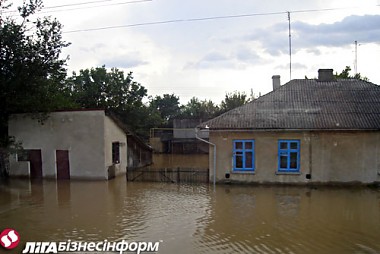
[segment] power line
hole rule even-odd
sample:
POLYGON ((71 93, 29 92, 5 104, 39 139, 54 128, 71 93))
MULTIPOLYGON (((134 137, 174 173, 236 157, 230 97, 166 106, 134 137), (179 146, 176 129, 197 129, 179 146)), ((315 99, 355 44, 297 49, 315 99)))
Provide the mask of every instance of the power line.
POLYGON ((223 16, 205 17, 201 18, 179 19, 162 21, 148 22, 131 24, 114 26, 101 27, 97 28, 81 29, 62 32, 65 33, 69 33, 84 32, 95 31, 111 29, 121 28, 134 27, 143 26, 156 25, 173 23, 190 22, 204 21, 213 20, 225 19, 240 18, 257 16, 276 15, 283 14, 287 12, 274 12, 270 13, 254 13, 250 14, 230 15, 223 16))
MULTIPOLYGON (((96 8, 103 7, 115 6, 120 5, 133 4, 137 3, 150 2, 154 0, 136 0, 134 1, 130 1, 118 3, 105 4, 92 6, 88 6, 75 8, 59 10, 48 11, 44 12, 44 11, 40 13, 50 13, 57 12, 70 11, 84 9, 96 8)), ((106 0, 109 1, 114 1, 112 0, 106 0)))
MULTIPOLYGON (((360 8, 358 7, 344 7, 340 8, 336 8, 314 9, 303 10, 283 11, 276 12, 256 13, 243 14, 233 15, 215 16, 198 18, 180 19, 167 20, 161 21, 145 22, 132 24, 109 26, 94 28, 81 29, 66 31, 62 33, 70 33, 87 32, 105 30, 111 29, 126 28, 133 27, 146 26, 166 24, 175 23, 194 22, 203 21, 216 20, 227 19, 242 18, 258 16, 266 16, 286 14, 295 13, 323 12, 324 11, 333 11, 360 8)), ((380 6, 380 5, 376 5, 376 7, 380 6)))
POLYGON ((106 2, 115 1, 113 0, 101 0, 97 1, 93 1, 85 2, 70 4, 58 5, 56 6, 44 7, 44 9, 50 9, 66 7, 73 6, 85 5, 90 4, 106 2))
MULTIPOLYGON (((154 0, 137 0, 124 2, 118 3, 105 4, 92 6, 86 6, 68 9, 55 10, 43 11, 44 10, 49 9, 56 9, 68 7, 73 6, 79 6, 83 5, 96 4, 106 2, 111 2, 116 0, 100 0, 98 1, 93 1, 85 2, 70 4, 61 5, 44 7, 42 9, 38 14, 50 13, 66 11, 95 8, 108 6, 112 6, 130 4, 146 2, 150 2, 154 0)), ((16 10, 12 10, 14 11, 5 11, 2 13, 12 13, 19 12, 16 10)))

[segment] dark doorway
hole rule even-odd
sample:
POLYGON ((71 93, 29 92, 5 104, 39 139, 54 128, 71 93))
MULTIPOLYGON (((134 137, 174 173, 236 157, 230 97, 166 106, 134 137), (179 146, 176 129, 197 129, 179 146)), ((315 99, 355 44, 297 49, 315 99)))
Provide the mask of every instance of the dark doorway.
POLYGON ((30 162, 30 178, 37 179, 41 179, 42 177, 42 161, 41 150, 39 149, 29 149, 31 150, 27 150, 28 154, 28 159, 30 162))
POLYGON ((57 175, 57 179, 70 179, 69 153, 68 150, 56 150, 56 157, 57 175))

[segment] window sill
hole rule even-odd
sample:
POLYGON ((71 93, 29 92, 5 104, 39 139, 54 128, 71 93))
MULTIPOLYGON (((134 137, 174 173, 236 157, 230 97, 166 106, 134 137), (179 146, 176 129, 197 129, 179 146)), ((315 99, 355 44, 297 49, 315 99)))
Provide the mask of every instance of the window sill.
POLYGON ((277 172, 279 171, 275 172, 276 175, 301 175, 301 172, 277 172))
POLYGON ((233 171, 229 173, 232 174, 247 174, 254 175, 255 173, 255 171, 233 171))

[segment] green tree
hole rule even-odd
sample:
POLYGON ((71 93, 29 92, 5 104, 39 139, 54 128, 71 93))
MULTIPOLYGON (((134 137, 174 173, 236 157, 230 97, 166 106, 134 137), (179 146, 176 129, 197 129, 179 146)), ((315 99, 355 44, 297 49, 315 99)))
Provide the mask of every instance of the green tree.
POLYGON ((143 104, 143 100, 147 95, 147 91, 145 87, 133 80, 132 71, 125 76, 123 71, 113 68, 109 71, 103 65, 102 67, 80 70, 78 74, 74 72, 71 76, 67 78, 65 90, 76 104, 83 108, 101 108, 112 112, 117 115, 130 130, 144 136, 148 135, 149 127, 153 124, 160 124, 159 116, 153 112, 150 112, 147 106, 143 104))
POLYGON ((157 111, 162 119, 162 124, 167 125, 170 121, 171 120, 176 117, 180 114, 180 108, 179 97, 174 95, 175 94, 163 94, 163 96, 157 96, 151 99, 149 103, 149 106, 152 111, 157 111))
POLYGON ((346 66, 344 70, 342 70, 342 72, 338 74, 337 72, 335 75, 335 77, 338 79, 357 79, 367 81, 369 81, 370 80, 366 77, 360 75, 362 74, 358 73, 354 74, 356 75, 351 75, 350 73, 352 69, 351 68, 350 66, 346 66))
POLYGON ((123 71, 113 68, 108 72, 104 65, 102 67, 80 70, 79 74, 73 72, 72 76, 67 78, 66 83, 66 91, 71 94, 73 101, 84 108, 102 108, 118 112, 129 110, 142 106, 142 101, 145 96, 147 96, 147 90, 140 84, 134 81, 133 80, 132 72, 128 73, 126 78, 123 71))
POLYGON ((142 106, 134 108, 133 110, 129 110, 118 113, 119 118, 128 125, 129 129, 142 138, 146 140, 149 138, 149 133, 150 129, 162 126, 163 122, 161 117, 158 112, 153 110, 147 105, 143 104, 142 106))
POLYGON ((236 91, 232 93, 228 93, 225 95, 225 99, 221 102, 221 107, 220 105, 221 111, 221 113, 223 113, 235 108, 241 106, 245 104, 250 101, 247 99, 247 95, 243 92, 242 93, 236 91))
POLYGON ((190 99, 190 100, 187 104, 182 107, 182 111, 181 116, 183 118, 193 118, 208 119, 217 116, 219 113, 219 107, 216 105, 210 100, 206 100, 200 101, 198 98, 194 97, 190 99))
POLYGON ((34 14, 40 10, 42 5, 42 0, 30 0, 27 4, 24 0, 24 5, 18 8, 19 12, 19 17, 13 15, 12 13, 7 16, 7 11, 11 5, 5 0, 0 0, 0 113, 0 147, 4 147, 10 144, 7 131, 7 124, 9 115, 13 113, 22 112, 35 113, 46 112, 71 105, 70 101, 63 95, 63 84, 66 74, 65 64, 68 58, 60 58, 62 50, 70 44, 63 41, 61 34, 62 25, 55 19, 47 18, 35 18, 34 14))

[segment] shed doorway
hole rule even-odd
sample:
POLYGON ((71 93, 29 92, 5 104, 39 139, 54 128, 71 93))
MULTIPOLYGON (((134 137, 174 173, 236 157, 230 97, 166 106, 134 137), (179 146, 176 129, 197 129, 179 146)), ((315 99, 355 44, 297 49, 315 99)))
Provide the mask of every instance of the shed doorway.
POLYGON ((69 151, 67 150, 56 150, 56 163, 57 175, 57 179, 70 179, 70 170, 69 155, 69 151))
POLYGON ((30 178, 37 179, 41 179, 42 177, 42 161, 41 150, 39 149, 31 149, 27 151, 28 160, 30 161, 30 178))

